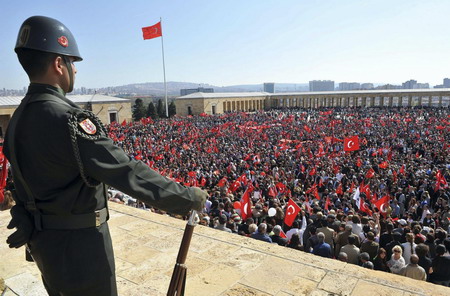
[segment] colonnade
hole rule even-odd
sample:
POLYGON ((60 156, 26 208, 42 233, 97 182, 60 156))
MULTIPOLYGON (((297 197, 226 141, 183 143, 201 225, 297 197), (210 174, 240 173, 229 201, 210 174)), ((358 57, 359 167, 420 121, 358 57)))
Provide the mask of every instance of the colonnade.
POLYGON ((265 105, 264 104, 265 99, 230 99, 232 100, 227 100, 222 102, 223 106, 223 110, 224 112, 235 111, 251 111, 260 110, 264 109, 265 105))
POLYGON ((309 108, 332 107, 399 107, 432 106, 443 107, 443 96, 411 96, 413 95, 405 96, 402 95, 392 96, 311 96, 303 95, 299 96, 293 95, 284 95, 280 94, 279 96, 271 95, 271 107, 298 107, 309 108))

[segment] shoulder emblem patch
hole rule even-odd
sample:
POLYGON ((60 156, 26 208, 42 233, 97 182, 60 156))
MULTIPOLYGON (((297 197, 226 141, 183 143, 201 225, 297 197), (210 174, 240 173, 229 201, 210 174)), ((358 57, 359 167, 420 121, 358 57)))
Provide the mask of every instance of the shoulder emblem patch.
POLYGON ((94 135, 97 131, 97 129, 96 127, 89 118, 86 118, 86 119, 80 122, 79 121, 79 125, 83 130, 84 132, 90 135, 94 135))

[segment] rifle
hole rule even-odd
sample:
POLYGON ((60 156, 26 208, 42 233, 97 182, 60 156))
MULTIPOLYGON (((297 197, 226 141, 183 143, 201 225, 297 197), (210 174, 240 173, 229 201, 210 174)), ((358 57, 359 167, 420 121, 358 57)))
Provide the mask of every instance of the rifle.
POLYGON ((192 210, 191 214, 186 225, 184 233, 178 254, 167 294, 167 296, 180 296, 184 295, 186 280, 187 267, 186 267, 185 263, 190 243, 194 228, 197 225, 199 218, 196 211, 192 210))

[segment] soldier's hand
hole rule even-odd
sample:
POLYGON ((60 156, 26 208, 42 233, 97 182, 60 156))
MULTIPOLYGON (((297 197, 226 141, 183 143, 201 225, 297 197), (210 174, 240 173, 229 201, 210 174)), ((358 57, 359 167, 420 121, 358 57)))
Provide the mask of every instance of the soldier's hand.
POLYGON ((207 199, 209 195, 206 191, 201 189, 197 187, 191 187, 193 191, 193 195, 195 196, 194 204, 192 208, 194 210, 195 210, 200 213, 203 211, 206 200, 207 199))
POLYGON ((34 222, 31 215, 26 211, 24 207, 16 205, 11 208, 11 214, 12 218, 10 222, 7 226, 8 229, 16 228, 16 231, 9 236, 6 241, 10 248, 18 248, 29 242, 29 241, 34 229, 34 222))

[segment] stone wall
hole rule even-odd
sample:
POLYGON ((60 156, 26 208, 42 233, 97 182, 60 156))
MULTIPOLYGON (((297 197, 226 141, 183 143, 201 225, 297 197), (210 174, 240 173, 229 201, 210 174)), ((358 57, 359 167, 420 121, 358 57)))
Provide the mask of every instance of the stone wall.
MULTIPOLYGON (((187 272, 186 295, 205 296, 223 295, 238 296, 256 295, 263 296, 314 295, 394 295, 399 296, 422 295, 450 295, 450 289, 392 274, 364 269, 357 266, 330 259, 326 259, 299 251, 216 230, 202 226, 196 226, 187 258, 187 272)), ((109 224, 113 240, 116 262, 116 267, 119 295, 141 296, 148 295, 166 295, 171 276, 185 225, 184 221, 117 204, 110 203, 110 219, 109 224)), ((13 232, 6 229, 9 218, 9 212, 0 212, 0 278, 4 278, 11 295, 37 296, 46 295, 40 279, 38 271, 34 264, 25 262, 24 257, 24 249, 9 249, 5 243, 6 237, 13 232)))

